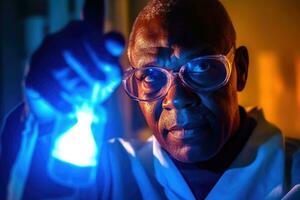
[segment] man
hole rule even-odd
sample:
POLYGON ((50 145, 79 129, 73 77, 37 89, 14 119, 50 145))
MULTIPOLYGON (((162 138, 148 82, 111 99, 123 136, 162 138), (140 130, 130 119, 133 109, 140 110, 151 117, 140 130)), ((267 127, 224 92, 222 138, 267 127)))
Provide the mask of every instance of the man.
MULTIPOLYGON (((247 114, 243 108, 238 106, 237 92, 242 91, 246 84, 248 68, 248 53, 246 47, 235 47, 236 38, 234 29, 230 19, 225 10, 219 1, 157 1, 153 0, 147 5, 137 18, 130 37, 128 51, 129 60, 132 67, 125 77, 124 83, 126 91, 133 99, 138 100, 139 104, 149 126, 153 131, 155 180, 159 182, 163 189, 166 196, 170 199, 245 199, 282 198, 287 188, 284 169, 285 161, 281 134, 279 130, 264 119, 261 110, 254 109, 247 114), (156 167, 155 158, 161 163, 156 167)), ((299 183, 299 175, 296 179, 298 167, 294 166, 292 173, 294 177, 290 187, 299 183)))
POLYGON ((151 0, 136 19, 128 44, 128 56, 131 67, 126 73, 123 82, 126 91, 132 99, 139 101, 139 105, 154 136, 140 148, 122 139, 115 139, 103 146, 98 174, 98 196, 103 199, 267 199, 296 198, 299 193, 300 152, 290 144, 288 148, 293 154, 285 153, 282 135, 277 128, 265 120, 261 110, 253 109, 247 112, 238 105, 237 92, 243 90, 247 81, 248 65, 248 53, 246 47, 235 47, 235 32, 229 16, 219 1, 215 0, 206 1, 178 0, 151 0))
POLYGON ((106 176, 113 177, 110 188, 114 189, 108 194, 115 199, 135 197, 155 199, 165 198, 175 199, 280 199, 294 186, 294 198, 299 182, 299 151, 294 154, 292 163, 293 167, 285 166, 288 159, 285 154, 282 135, 278 129, 265 120, 260 109, 252 109, 248 113, 238 105, 237 92, 242 91, 246 84, 248 68, 248 53, 246 47, 235 47, 235 32, 231 21, 224 8, 219 1, 203 1, 181 0, 177 1, 159 0, 154 0, 149 2, 137 18, 131 33, 128 48, 128 56, 131 66, 123 81, 126 91, 132 99, 137 100, 149 126, 152 130, 154 136, 140 151, 135 151, 134 147, 122 140, 116 141, 112 143, 111 151, 118 156, 113 158, 112 164, 105 167, 106 176), (127 168, 129 161, 131 171, 127 168), (127 178, 132 177, 133 181, 127 178), (124 147, 124 152, 120 146, 124 147), (126 159, 128 153, 130 157, 126 159))

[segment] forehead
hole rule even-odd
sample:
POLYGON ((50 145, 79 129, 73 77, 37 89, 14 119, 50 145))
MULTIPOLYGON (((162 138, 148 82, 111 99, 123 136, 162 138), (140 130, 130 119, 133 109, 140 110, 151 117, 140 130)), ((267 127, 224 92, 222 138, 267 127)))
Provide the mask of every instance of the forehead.
POLYGON ((148 64, 157 63, 158 61, 165 62, 171 58, 175 54, 183 63, 187 59, 198 56, 205 55, 221 53, 220 48, 204 38, 199 37, 194 34, 183 34, 187 31, 181 29, 182 27, 177 30, 171 30, 166 26, 161 23, 161 21, 156 21, 147 24, 147 26, 142 25, 135 30, 135 34, 134 39, 128 50, 130 55, 129 57, 131 64, 135 67, 141 67, 148 64))
MULTIPOLYGON (((209 51, 224 54, 234 45, 235 39, 235 32, 230 19, 222 5, 217 1, 210 1, 180 0, 166 9, 156 9, 155 0, 151 0, 149 5, 139 15, 135 23, 130 39, 128 51, 128 55, 131 62, 135 61, 145 54, 152 55, 157 55, 157 51, 161 51, 164 48, 170 48, 165 50, 166 53, 175 46, 179 47, 183 52, 194 51, 199 51, 199 49, 207 49, 209 51), (153 10, 161 10, 161 12, 153 12, 153 10)), ((165 5, 172 0, 156 0, 162 3, 165 5)), ((197 52, 200 54, 203 52, 197 52)))

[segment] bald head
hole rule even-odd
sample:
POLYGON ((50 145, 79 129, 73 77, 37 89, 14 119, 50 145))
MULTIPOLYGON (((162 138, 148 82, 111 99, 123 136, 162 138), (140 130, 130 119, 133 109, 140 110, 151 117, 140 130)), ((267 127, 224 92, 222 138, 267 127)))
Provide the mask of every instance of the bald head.
POLYGON ((218 153, 227 141, 238 129, 240 121, 237 91, 241 91, 246 83, 248 66, 248 56, 246 48, 239 47, 234 51, 230 51, 235 45, 235 32, 231 21, 226 11, 220 2, 216 0, 151 0, 137 18, 131 34, 128 49, 128 55, 130 63, 133 68, 131 72, 134 82, 131 86, 137 88, 137 93, 142 93, 147 97, 156 94, 163 95, 152 101, 140 101, 139 104, 147 122, 158 142, 174 158, 183 162, 191 162, 206 161, 218 153), (214 82, 219 72, 225 71, 226 63, 220 64, 220 54, 228 61, 231 72, 227 71, 228 82, 223 86, 215 90, 205 93, 193 89, 193 85, 188 85, 188 80, 199 81, 196 85, 206 82, 210 77, 214 82), (210 56, 211 60, 194 64, 194 60, 203 61, 204 56, 210 56), (179 72, 179 76, 173 73, 162 72, 162 70, 174 72, 179 72), (188 66, 193 67, 193 71, 188 71, 188 66))
POLYGON ((136 20, 130 37, 129 48, 134 46, 138 35, 145 32, 150 35, 157 34, 158 29, 165 29, 168 33, 169 43, 189 48, 193 48, 200 45, 206 44, 210 48, 214 48, 224 54, 229 51, 231 47, 235 46, 236 34, 230 18, 222 4, 217 0, 150 0, 146 7, 141 11, 136 20))

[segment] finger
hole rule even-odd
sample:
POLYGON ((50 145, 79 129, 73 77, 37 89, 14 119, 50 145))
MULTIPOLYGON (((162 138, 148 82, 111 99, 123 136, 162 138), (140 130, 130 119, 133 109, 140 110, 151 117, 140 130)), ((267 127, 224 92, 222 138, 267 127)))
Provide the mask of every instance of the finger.
POLYGON ((95 66, 97 67, 99 71, 104 72, 105 70, 103 69, 104 63, 98 56, 94 49, 88 44, 86 43, 85 42, 84 46, 87 51, 89 56, 92 60, 95 66))
POLYGON ((104 19, 105 13, 104 15, 105 9, 104 0, 85 0, 85 3, 83 9, 83 20, 94 27, 101 33, 103 32, 103 25, 104 19))
POLYGON ((123 36, 120 33, 116 32, 110 32, 106 34, 105 33, 104 38, 105 46, 108 52, 114 56, 118 57, 122 55, 124 50, 125 44, 125 40, 123 36))
POLYGON ((95 80, 90 76, 88 71, 86 70, 86 66, 83 66, 78 59, 73 56, 73 54, 69 51, 64 51, 63 54, 63 56, 66 62, 72 70, 73 69, 78 75, 78 76, 82 78, 88 85, 92 86, 94 84, 95 80))
MULTIPOLYGON (((112 93, 115 89, 120 84, 121 80, 121 72, 120 67, 112 62, 106 62, 102 60, 99 57, 92 47, 87 44, 85 46, 89 55, 100 72, 101 72, 105 75, 105 79, 103 80, 98 81, 97 84, 99 84, 101 89, 98 93, 99 94, 98 101, 101 102, 105 101, 112 93)), ((96 85, 95 83, 94 86, 96 85)))
MULTIPOLYGON (((36 91, 48 102, 54 107, 58 110, 64 112, 68 112, 72 110, 72 106, 63 100, 59 95, 59 91, 63 90, 60 84, 50 74, 52 70, 58 69, 65 64, 63 63, 61 58, 55 53, 53 53, 58 51, 53 51, 51 44, 52 40, 48 39, 44 41, 42 46, 33 54, 30 60, 30 67, 26 75, 25 80, 25 86, 32 89, 36 91)), ((62 75, 66 72, 63 72, 59 75, 62 75)))
POLYGON ((24 90, 24 94, 26 98, 26 101, 31 111, 40 122, 48 122, 52 121, 55 117, 57 112, 55 108, 46 100, 42 97, 41 96, 38 92, 31 88, 25 87, 24 90))
POLYGON ((70 70, 68 68, 64 68, 62 69, 58 69, 53 71, 52 74, 57 80, 64 79, 70 74, 70 70))
MULTIPOLYGON (((70 66, 72 67, 65 67, 61 69, 53 70, 52 75, 60 85, 63 89, 60 94, 64 100, 74 106, 72 107, 80 106, 83 102, 90 101, 91 97, 92 90, 92 86, 90 85, 79 76, 79 72, 81 73, 84 68, 79 70, 73 70, 74 66, 70 66)), ((76 60, 75 63, 79 61, 75 58, 72 57, 74 57, 72 53, 70 53, 71 57, 76 60)), ((71 64, 67 62, 66 64, 71 64)), ((80 66, 84 67, 82 66, 80 62, 80 66)), ((79 65, 78 63, 76 64, 79 65)), ((86 73, 88 72, 83 72, 86 73)))
POLYGON ((65 86, 66 90, 70 91, 70 94, 72 91, 76 91, 76 89, 80 83, 82 81, 78 78, 74 78, 72 79, 67 79, 65 82, 65 86))
POLYGON ((75 75, 73 74, 76 72, 72 72, 71 69, 67 68, 64 69, 52 71, 52 75, 64 90, 65 91, 69 92, 68 93, 73 95, 77 93, 76 88, 78 88, 81 82, 81 79, 75 75))
POLYGON ((85 46, 86 49, 90 57, 94 63, 94 64, 98 69, 101 72, 105 75, 105 80, 111 81, 120 76, 121 76, 119 68, 120 68, 116 63, 111 60, 102 60, 91 46, 86 43, 85 46))
POLYGON ((68 113, 72 111, 73 109, 73 105, 63 99, 59 91, 63 91, 63 89, 58 82, 49 77, 45 76, 42 75, 37 78, 32 79, 27 81, 26 86, 27 87, 31 88, 36 91, 52 106, 57 110, 64 113, 68 113))
POLYGON ((97 54, 94 49, 87 44, 85 46, 89 55, 97 68, 105 77, 103 79, 96 81, 101 84, 101 89, 104 93, 105 89, 103 88, 105 88, 112 84, 118 83, 120 80, 121 75, 120 73, 119 66, 115 65, 113 62, 107 61, 102 60, 97 54))
POLYGON ((79 105, 83 102, 81 97, 77 96, 71 95, 68 93, 64 92, 60 92, 60 96, 65 100, 63 101, 69 102, 75 109, 76 107, 77 106, 81 106, 79 105))

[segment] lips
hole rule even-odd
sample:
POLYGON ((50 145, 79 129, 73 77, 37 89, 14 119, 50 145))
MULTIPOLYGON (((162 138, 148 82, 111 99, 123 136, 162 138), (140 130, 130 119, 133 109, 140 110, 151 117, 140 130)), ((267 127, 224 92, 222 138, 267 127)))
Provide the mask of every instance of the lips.
POLYGON ((205 130, 207 128, 207 124, 199 124, 201 123, 194 124, 190 124, 192 123, 181 126, 180 125, 176 125, 170 128, 168 131, 174 138, 182 140, 184 139, 188 139, 197 138, 202 136, 201 131, 201 130, 205 130))
POLYGON ((187 130, 182 129, 178 130, 170 131, 169 133, 173 135, 176 139, 186 139, 195 137, 196 135, 194 130, 187 130))

